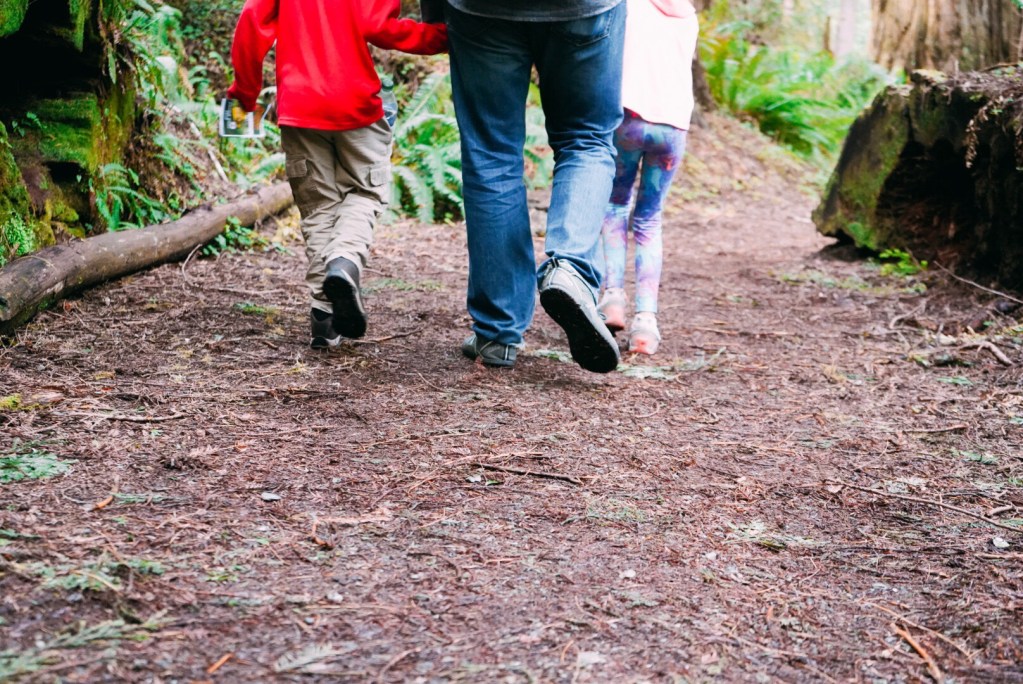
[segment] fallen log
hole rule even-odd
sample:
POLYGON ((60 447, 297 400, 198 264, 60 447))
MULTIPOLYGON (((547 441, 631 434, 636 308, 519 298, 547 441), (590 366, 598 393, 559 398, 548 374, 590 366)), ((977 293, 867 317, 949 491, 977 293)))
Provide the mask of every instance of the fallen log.
POLYGON ((251 225, 290 206, 293 200, 288 183, 277 183, 224 204, 205 205, 172 222, 128 231, 108 233, 82 240, 54 246, 15 260, 0 270, 0 335, 8 335, 42 309, 65 297, 101 283, 163 263, 183 259, 198 246, 210 241, 224 231, 229 218, 235 217, 242 225, 251 225))
POLYGON ((1010 67, 988 72, 971 72, 950 76, 936 72, 913 72, 910 84, 888 87, 853 125, 821 203, 812 217, 821 233, 854 242, 857 246, 876 251, 892 248, 909 251, 918 259, 937 262, 956 271, 976 274, 1010 288, 1023 288, 1023 84, 1023 67, 1010 67))

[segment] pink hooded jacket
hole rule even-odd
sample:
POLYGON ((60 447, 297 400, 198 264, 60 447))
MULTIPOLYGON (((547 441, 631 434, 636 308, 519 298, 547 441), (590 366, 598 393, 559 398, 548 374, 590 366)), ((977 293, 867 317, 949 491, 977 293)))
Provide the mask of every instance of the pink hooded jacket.
POLYGON ((626 27, 622 96, 624 106, 649 122, 667 124, 686 131, 689 127, 694 105, 692 79, 692 61, 695 50, 699 27, 695 9, 689 0, 628 0, 628 17, 626 27))

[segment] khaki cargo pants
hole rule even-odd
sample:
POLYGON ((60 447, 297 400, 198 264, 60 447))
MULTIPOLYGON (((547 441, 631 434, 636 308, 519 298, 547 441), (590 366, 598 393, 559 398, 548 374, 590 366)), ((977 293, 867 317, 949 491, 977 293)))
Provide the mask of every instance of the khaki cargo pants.
POLYGON ((392 132, 385 120, 381 120, 366 127, 343 131, 329 131, 281 126, 282 144, 286 159, 286 173, 300 214, 308 261, 307 282, 313 308, 330 313, 332 308, 322 289, 327 263, 338 256, 356 263, 361 272, 366 264, 376 221, 388 202, 390 190, 392 132))

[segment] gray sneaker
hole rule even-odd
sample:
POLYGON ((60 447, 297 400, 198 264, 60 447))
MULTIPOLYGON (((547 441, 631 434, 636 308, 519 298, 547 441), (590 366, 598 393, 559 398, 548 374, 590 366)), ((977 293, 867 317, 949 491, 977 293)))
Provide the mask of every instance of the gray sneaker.
POLYGON ((463 355, 474 360, 479 359, 484 365, 494 367, 512 367, 516 361, 518 348, 512 345, 505 345, 492 340, 486 340, 474 334, 463 342, 461 348, 463 355))
POLYGON ((314 308, 311 311, 310 317, 311 325, 311 338, 310 347, 314 349, 326 349, 336 347, 340 344, 343 337, 333 330, 333 318, 331 314, 314 308))
POLYGON ((539 288, 541 304, 550 317, 565 330, 573 359, 584 369, 598 373, 607 373, 616 369, 621 358, 618 346, 597 309, 593 291, 583 278, 569 262, 552 259, 541 276, 539 288))

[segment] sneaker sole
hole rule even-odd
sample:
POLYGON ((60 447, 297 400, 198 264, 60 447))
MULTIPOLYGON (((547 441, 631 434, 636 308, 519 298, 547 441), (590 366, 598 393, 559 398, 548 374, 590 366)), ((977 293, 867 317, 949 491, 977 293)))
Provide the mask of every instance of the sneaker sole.
POLYGON ((556 287, 548 287, 540 293, 541 304, 550 317, 564 329, 568 338, 572 358, 584 369, 596 373, 609 373, 617 368, 619 361, 618 346, 602 321, 598 321, 599 327, 595 326, 586 313, 570 293, 556 287))
POLYGON ((659 343, 657 341, 648 339, 630 339, 629 352, 646 355, 654 355, 659 347, 659 343))
POLYGON ((502 360, 493 360, 479 354, 474 354, 467 351, 463 350, 463 355, 472 360, 479 360, 484 365, 488 367, 501 368, 512 368, 515 364, 515 360, 508 361, 502 360))
POLYGON ((333 330, 343 336, 349 338, 360 338, 364 336, 367 328, 366 316, 359 302, 359 294, 354 283, 340 276, 326 277, 323 287, 324 293, 331 303, 333 310, 333 330))
POLYGON ((335 348, 340 345, 342 337, 340 336, 332 338, 327 338, 320 336, 316 336, 311 339, 310 344, 310 348, 319 350, 320 349, 326 349, 335 348))

